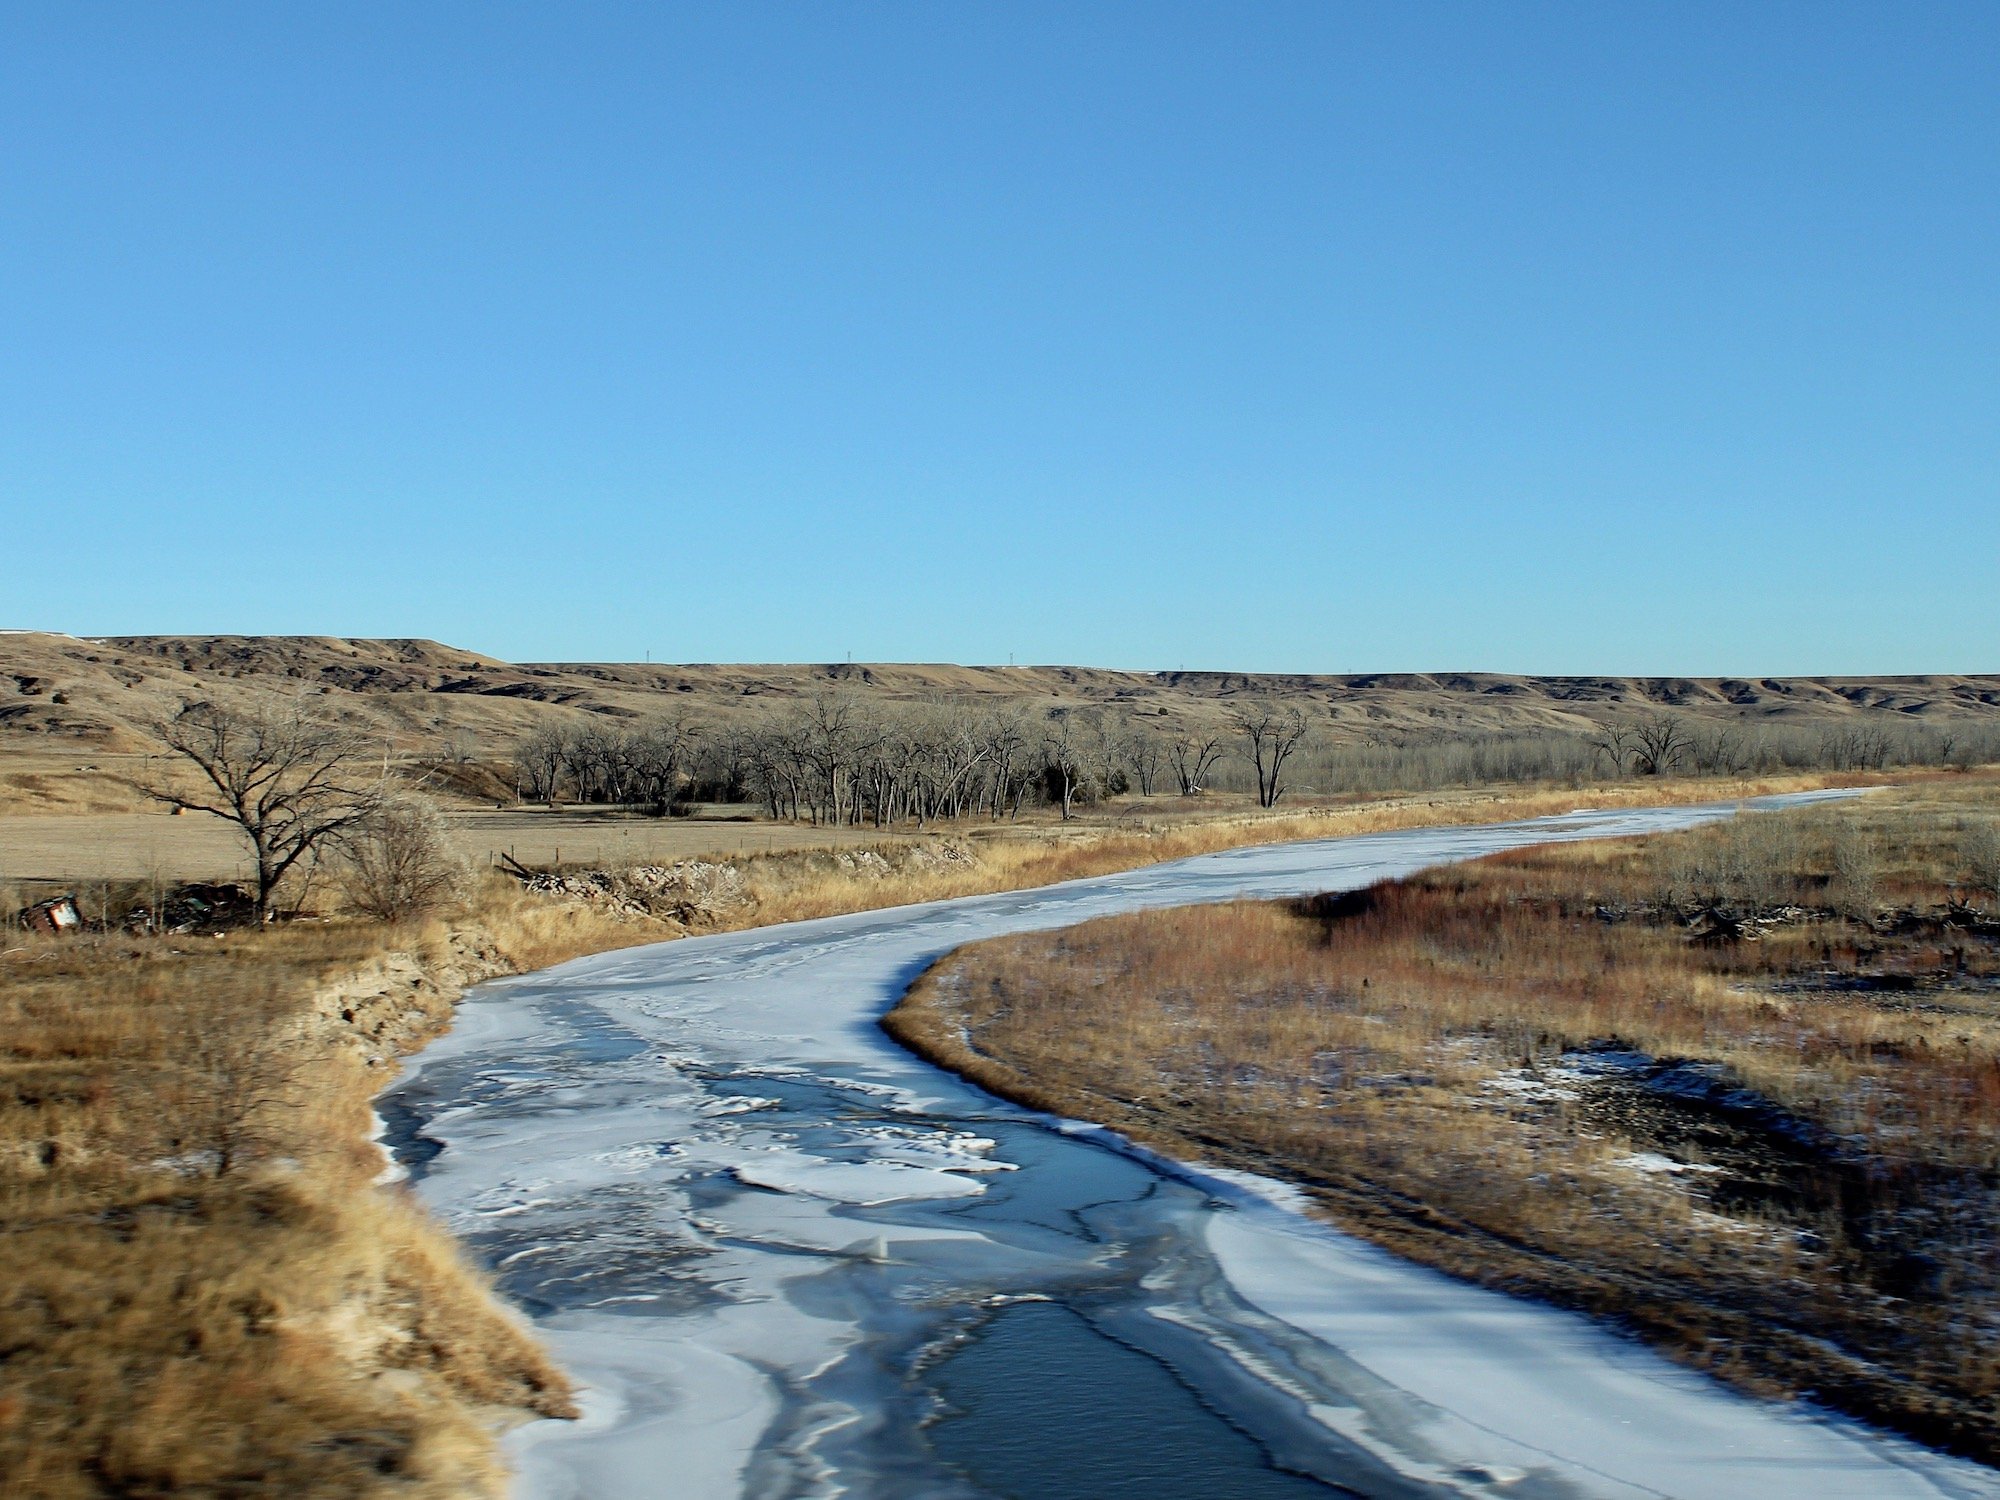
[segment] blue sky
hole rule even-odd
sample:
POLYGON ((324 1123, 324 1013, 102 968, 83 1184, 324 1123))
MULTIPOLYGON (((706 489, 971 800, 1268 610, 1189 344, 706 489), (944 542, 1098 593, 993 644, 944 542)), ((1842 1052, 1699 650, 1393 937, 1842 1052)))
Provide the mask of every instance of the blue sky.
POLYGON ((1061 661, 1136 667, 1734 673, 2000 670, 2000 7, 1903 4, 1257 4, 313 5, 0 5, 0 511, 9 539, 0 623, 94 634, 176 630, 430 636, 517 659, 1061 661))

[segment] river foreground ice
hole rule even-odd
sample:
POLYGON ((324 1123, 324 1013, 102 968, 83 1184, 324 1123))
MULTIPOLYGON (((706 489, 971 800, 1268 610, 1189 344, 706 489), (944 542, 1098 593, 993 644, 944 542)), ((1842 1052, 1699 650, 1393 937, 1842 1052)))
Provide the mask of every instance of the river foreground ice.
POLYGON ((1096 1128, 1017 1109, 915 1059, 886 1038, 876 1021, 928 963, 961 943, 1146 907, 1338 890, 1524 844, 1661 831, 1729 815, 1736 805, 1571 815, 1503 826, 1418 830, 1237 850, 1055 887, 908 907, 630 949, 483 986, 381 1102, 390 1144, 423 1201, 494 1269, 500 1285, 582 1386, 580 1422, 531 1421, 506 1440, 522 1500, 759 1496, 980 1497, 1498 1496, 1852 1500, 2000 1496, 2000 1475, 1804 1406, 1761 1403, 1686 1371, 1577 1316, 1451 1281, 1304 1218, 1281 1185, 1164 1162, 1096 1128))

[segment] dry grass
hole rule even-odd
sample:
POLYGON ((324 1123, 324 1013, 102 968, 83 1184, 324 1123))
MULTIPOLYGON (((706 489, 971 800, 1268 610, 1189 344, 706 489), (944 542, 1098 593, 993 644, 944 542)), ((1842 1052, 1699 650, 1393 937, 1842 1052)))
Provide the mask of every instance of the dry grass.
POLYGON ((895 1036, 991 1089, 1041 1107, 1100 1120, 1178 1154, 1250 1166, 1306 1184, 1340 1223, 1440 1268, 1613 1317, 1697 1364, 1763 1391, 1811 1391, 1827 1402, 1990 1460, 2000 1457, 2000 1288, 1993 1227, 2000 1204, 2000 926, 1942 917, 1981 880, 1969 856, 1996 814, 1995 783, 1963 779, 1827 811, 1756 816, 1716 829, 1646 841, 1528 851, 1310 904, 1253 903, 1152 912, 975 946, 938 965, 888 1021, 895 1036))
MULTIPOLYGON (((428 937, 339 924, 307 924, 222 939, 18 938, 0 960, 0 1458, 10 1496, 289 1494, 455 1496, 493 1491, 499 1479, 485 1407, 567 1410, 565 1383, 441 1233, 397 1193, 370 1188, 381 1158, 367 1140, 370 1098, 385 1076, 380 1061, 449 1018, 445 987, 353 986, 350 977, 397 964, 438 974, 448 956, 428 937), (348 981, 351 1020, 313 1007, 348 981)), ((523 931, 522 953, 539 958, 548 940, 523 931)))

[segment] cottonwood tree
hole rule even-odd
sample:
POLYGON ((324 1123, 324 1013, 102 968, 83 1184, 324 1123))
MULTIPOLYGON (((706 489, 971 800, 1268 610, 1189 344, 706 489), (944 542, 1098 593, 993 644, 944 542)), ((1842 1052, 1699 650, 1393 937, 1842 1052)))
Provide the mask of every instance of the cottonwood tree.
POLYGON ((1042 740, 1042 750, 1050 787, 1059 802, 1062 820, 1069 821, 1074 815, 1074 805, 1083 791, 1086 777, 1086 754, 1092 727, 1076 711, 1066 708, 1050 709, 1042 740))
POLYGON ((1692 742, 1684 722, 1678 715, 1663 713, 1645 716, 1630 726, 1634 756, 1639 774, 1652 776, 1663 775, 1675 767, 1692 749, 1692 742))
POLYGON ((1675 714, 1661 713, 1626 721, 1614 721, 1603 726, 1594 743, 1612 764, 1614 774, 1652 776, 1665 774, 1694 750, 1694 742, 1682 718, 1675 714))
POLYGON ((383 778, 368 767, 373 744, 361 733, 313 714, 302 698, 277 707, 241 711, 210 703, 189 704, 171 719, 154 724, 154 733, 196 774, 183 780, 164 776, 144 789, 154 798, 182 809, 209 813, 236 825, 250 845, 255 865, 255 908, 260 922, 269 918, 276 888, 299 863, 369 816, 383 798, 383 778))
POLYGON ((1689 736, 1688 751, 1697 774, 1742 775, 1751 769, 1755 759, 1754 750, 1734 726, 1722 725, 1695 732, 1689 736))
POLYGON ((1136 780, 1141 794, 1148 797, 1154 795, 1164 764, 1166 748, 1159 733, 1149 725, 1134 722, 1128 728, 1122 740, 1120 749, 1123 762, 1136 780))
POLYGON ((680 710, 654 717, 617 743, 616 752, 629 775, 623 778, 633 799, 660 813, 668 812, 681 795, 683 783, 704 747, 704 729, 687 710, 680 710))
POLYGON ((1265 703, 1239 705, 1232 717, 1246 744, 1257 779, 1259 804, 1266 809, 1273 807, 1282 795, 1284 768, 1307 735, 1310 726, 1303 711, 1295 705, 1281 706, 1265 703))
POLYGON ((1205 789, 1208 775, 1225 750, 1225 736, 1220 730, 1184 729, 1177 733, 1168 744, 1168 753, 1182 796, 1189 797, 1201 794, 1205 789))
POLYGON ((537 730, 517 747, 516 762, 525 782, 528 800, 544 802, 552 808, 557 798, 562 770, 567 758, 565 732, 560 728, 549 726, 537 730))

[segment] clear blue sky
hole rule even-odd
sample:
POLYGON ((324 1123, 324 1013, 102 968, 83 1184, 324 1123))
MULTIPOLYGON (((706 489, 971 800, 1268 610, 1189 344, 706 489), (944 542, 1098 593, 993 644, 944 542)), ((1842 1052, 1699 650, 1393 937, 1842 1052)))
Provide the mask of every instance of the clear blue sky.
POLYGON ((0 6, 0 623, 80 632, 215 631, 425 635, 519 659, 1048 661, 1293 670, 1463 669, 1731 673, 2000 669, 2000 5, 1794 4, 401 4, 61 4, 0 6))

